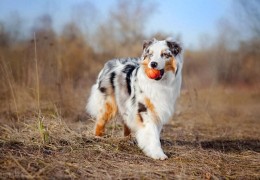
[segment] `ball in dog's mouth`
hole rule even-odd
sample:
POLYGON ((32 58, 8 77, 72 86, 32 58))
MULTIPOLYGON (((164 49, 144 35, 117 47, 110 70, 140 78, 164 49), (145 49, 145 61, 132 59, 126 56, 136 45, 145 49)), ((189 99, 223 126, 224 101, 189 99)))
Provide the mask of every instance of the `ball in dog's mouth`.
POLYGON ((163 77, 164 73, 164 69, 161 69, 160 72, 160 76, 154 80, 159 80, 163 77))
POLYGON ((161 79, 164 73, 164 69, 159 70, 150 68, 147 70, 147 75, 150 79, 159 80, 161 79))

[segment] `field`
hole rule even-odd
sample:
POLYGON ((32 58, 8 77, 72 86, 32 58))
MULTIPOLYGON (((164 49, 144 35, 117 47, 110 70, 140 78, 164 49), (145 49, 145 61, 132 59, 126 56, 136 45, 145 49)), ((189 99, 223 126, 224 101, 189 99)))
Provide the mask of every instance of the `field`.
POLYGON ((100 1, 73 1, 61 3, 54 1, 36 1, 26 8, 26 3, 3 2, 0 7, 0 179, 214 179, 260 179, 260 12, 260 0, 244 0, 230 1, 226 7, 222 1, 198 2, 193 6, 191 1, 180 9, 178 3, 161 1, 115 0, 104 3, 100 1), (161 136, 162 148, 169 158, 165 161, 155 160, 145 156, 137 146, 135 137, 123 137, 123 127, 119 116, 109 123, 104 137, 98 138, 93 135, 94 120, 84 111, 89 91, 104 63, 113 58, 128 57, 141 57, 144 41, 155 38, 159 40, 167 39, 171 36, 175 42, 180 42, 183 47, 183 59, 184 65, 182 71, 183 79, 181 95, 177 102, 175 114, 162 131, 161 136), (218 20, 213 18, 215 12, 223 13, 218 20), (210 3, 214 8, 214 12, 208 12, 210 3), (178 15, 179 11, 186 15, 178 15), (165 13, 165 18, 160 16, 165 13), (166 28, 160 24, 166 24, 166 28))
POLYGON ((106 136, 102 138, 95 138, 92 133, 94 122, 90 117, 83 113, 76 118, 63 118, 58 111, 46 111, 41 114, 34 113, 28 114, 20 114, 21 119, 6 120, 2 112, 0 124, 0 178, 49 179, 87 179, 205 179, 260 179, 260 164, 260 93, 258 88, 241 88, 214 87, 205 89, 183 89, 178 103, 176 112, 172 120, 163 128, 161 139, 163 149, 170 158, 164 161, 153 160, 145 156, 137 146, 134 138, 123 138, 122 133, 122 127, 119 117, 107 126, 106 136))

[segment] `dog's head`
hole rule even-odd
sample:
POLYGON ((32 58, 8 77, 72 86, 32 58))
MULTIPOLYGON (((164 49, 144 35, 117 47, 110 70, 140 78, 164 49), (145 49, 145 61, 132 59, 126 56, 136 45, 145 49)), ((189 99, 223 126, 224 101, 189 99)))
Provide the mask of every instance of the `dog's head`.
POLYGON ((174 41, 168 40, 159 41, 155 39, 149 41, 145 41, 143 45, 143 52, 141 58, 141 63, 147 76, 151 78, 148 74, 152 71, 156 73, 157 71, 158 73, 157 77, 156 75, 151 79, 159 80, 163 77, 164 73, 169 72, 171 72, 175 74, 177 71, 177 59, 176 57, 181 53, 182 49, 180 45, 174 41))

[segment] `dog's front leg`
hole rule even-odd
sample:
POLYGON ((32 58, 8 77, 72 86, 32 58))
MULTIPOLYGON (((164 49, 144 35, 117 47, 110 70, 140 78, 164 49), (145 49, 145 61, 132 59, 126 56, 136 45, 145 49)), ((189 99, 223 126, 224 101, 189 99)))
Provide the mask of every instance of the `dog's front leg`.
POLYGON ((154 159, 158 159, 163 160, 167 158, 168 158, 164 153, 161 147, 160 138, 160 131, 161 127, 157 127, 159 126, 153 122, 146 122, 136 133, 136 137, 138 144, 138 145, 143 151, 146 155, 154 159))

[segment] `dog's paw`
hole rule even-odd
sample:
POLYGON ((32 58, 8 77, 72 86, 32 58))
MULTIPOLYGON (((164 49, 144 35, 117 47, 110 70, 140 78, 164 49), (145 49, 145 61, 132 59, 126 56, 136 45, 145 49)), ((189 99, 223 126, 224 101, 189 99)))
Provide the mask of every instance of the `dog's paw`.
POLYGON ((154 154, 151 155, 152 158, 158 160, 164 160, 168 158, 167 154, 166 156, 162 151, 162 153, 154 154))
POLYGON ((146 155, 156 160, 164 160, 168 158, 167 155, 166 156, 162 150, 158 150, 156 151, 151 151, 146 153, 146 155))

